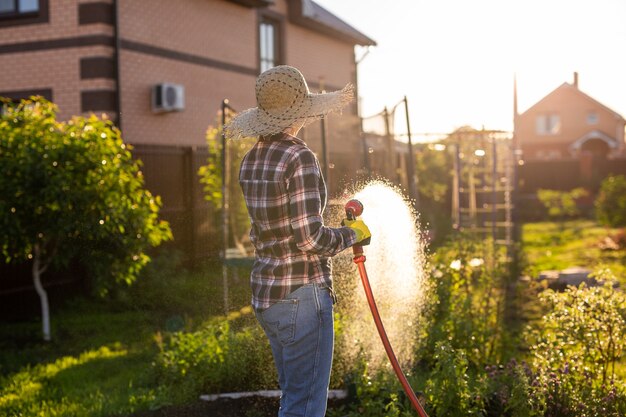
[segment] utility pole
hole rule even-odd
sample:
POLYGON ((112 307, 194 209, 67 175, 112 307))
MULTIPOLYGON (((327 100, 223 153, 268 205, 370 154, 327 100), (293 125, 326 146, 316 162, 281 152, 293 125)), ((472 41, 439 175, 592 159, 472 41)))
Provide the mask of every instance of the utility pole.
POLYGON ((226 136, 224 127, 226 123, 226 112, 229 106, 228 99, 224 99, 221 106, 222 116, 222 148, 221 152, 222 184, 222 246, 220 255, 222 266, 223 290, 223 295, 224 311, 227 316, 229 309, 228 269, 226 257, 229 237, 229 218, 228 181, 227 144, 226 136))
POLYGON ((408 159, 407 174, 408 180, 409 196, 415 203, 415 207, 418 208, 419 204, 419 198, 416 185, 416 182, 414 160, 411 131, 409 116, 408 100, 406 94, 404 98, 406 121, 408 141, 408 159))

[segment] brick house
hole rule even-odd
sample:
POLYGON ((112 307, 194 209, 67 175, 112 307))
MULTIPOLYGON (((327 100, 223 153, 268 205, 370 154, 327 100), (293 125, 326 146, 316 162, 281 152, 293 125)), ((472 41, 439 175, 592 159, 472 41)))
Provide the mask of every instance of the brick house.
POLYGON ((626 173, 626 161, 625 118, 583 92, 578 88, 578 74, 574 73, 573 83, 565 82, 524 112, 515 116, 515 137, 523 159, 520 175, 522 192, 529 193, 535 192, 539 188, 548 188, 566 190, 582 186, 595 190, 603 178, 610 174, 626 173))
MULTIPOLYGON (((208 125, 217 123, 221 103, 226 97, 233 108, 240 110, 255 105, 254 86, 256 76, 266 68, 287 63, 302 69, 312 90, 334 90, 357 81, 354 45, 375 45, 374 41, 310 0, 16 0, 0 3, 0 96, 18 99, 39 93, 59 105, 61 120, 78 114, 105 113, 121 127, 124 139, 135 147, 135 155, 144 162, 143 171, 148 187, 163 198, 163 217, 170 221, 178 244, 195 257, 204 257, 215 240, 209 237, 215 228, 211 210, 204 201, 196 170, 207 160, 205 133, 208 125)), ((327 157, 331 194, 338 192, 342 178, 353 178, 361 167, 361 159, 353 156, 353 148, 361 150, 356 102, 339 117, 327 119, 327 157)), ((304 137, 316 153, 322 154, 320 122, 305 129, 304 137)))

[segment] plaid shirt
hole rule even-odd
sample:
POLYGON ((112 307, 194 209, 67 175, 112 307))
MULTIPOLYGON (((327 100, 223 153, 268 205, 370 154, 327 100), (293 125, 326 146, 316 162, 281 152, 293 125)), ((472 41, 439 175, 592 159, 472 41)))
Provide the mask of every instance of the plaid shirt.
POLYGON ((326 189, 317 158, 302 140, 286 134, 264 139, 260 139, 244 157, 240 169, 239 179, 251 221, 250 237, 255 249, 255 260, 251 275, 252 305, 259 310, 267 308, 301 286, 310 283, 332 286, 330 257, 353 245, 356 240, 356 233, 347 227, 331 228, 324 226, 322 216, 326 201, 326 189))

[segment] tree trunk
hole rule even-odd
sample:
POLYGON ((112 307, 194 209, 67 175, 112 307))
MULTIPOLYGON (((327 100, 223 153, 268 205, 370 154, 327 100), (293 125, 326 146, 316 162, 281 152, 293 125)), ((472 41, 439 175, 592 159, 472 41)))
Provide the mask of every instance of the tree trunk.
POLYGON ((46 267, 41 268, 41 253, 39 245, 34 245, 34 257, 32 271, 33 280, 35 288, 40 298, 42 314, 42 323, 43 341, 50 341, 51 339, 48 298, 47 293, 41 283, 41 274, 45 271, 46 267))

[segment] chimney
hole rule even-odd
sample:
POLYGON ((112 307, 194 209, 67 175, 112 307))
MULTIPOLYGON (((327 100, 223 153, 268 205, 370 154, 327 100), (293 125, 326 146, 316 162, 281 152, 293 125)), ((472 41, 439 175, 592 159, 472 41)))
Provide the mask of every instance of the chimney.
POLYGON ((573 75, 573 86, 578 89, 578 72, 574 72, 573 75))

